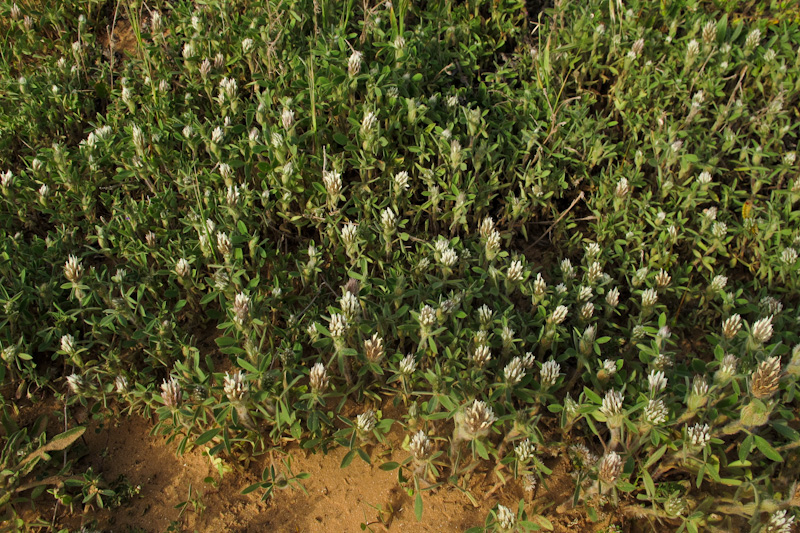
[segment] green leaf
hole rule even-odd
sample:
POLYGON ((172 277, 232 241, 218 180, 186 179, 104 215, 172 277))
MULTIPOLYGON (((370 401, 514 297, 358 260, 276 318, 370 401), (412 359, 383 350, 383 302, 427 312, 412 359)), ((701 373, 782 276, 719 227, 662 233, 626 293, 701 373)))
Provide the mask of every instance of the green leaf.
POLYGON ((484 459, 484 460, 488 460, 489 456, 487 451, 483 443, 478 440, 474 441, 476 451, 480 457, 484 459))
POLYGON ((248 371, 249 372, 257 374, 259 373, 258 369, 249 362, 246 360, 242 358, 237 358, 237 364, 242 368, 248 371))
POLYGON ((416 495, 414 508, 415 514, 417 521, 421 521, 423 512, 423 503, 421 493, 417 491, 416 495))
POLYGON ((647 494, 651 497, 655 497, 655 487, 654 482, 652 478, 649 473, 644 469, 642 473, 643 480, 647 494))
POLYGON ((212 440, 218 435, 221 430, 220 428, 214 428, 203 433, 195 442, 195 446, 200 446, 212 440))
POLYGON ((216 344, 221 348, 237 345, 238 344, 237 340, 231 337, 217 337, 215 340, 216 344))
POLYGON ((24 466, 32 461, 37 461, 43 457, 46 461, 49 457, 47 452, 59 451, 64 450, 77 440, 84 434, 86 427, 78 426, 60 434, 54 437, 50 441, 27 456, 15 467, 17 471, 21 470, 24 466))
POLYGON ((340 468, 344 468, 348 466, 352 461, 355 456, 355 450, 349 450, 345 455, 341 463, 340 468))
POLYGON ((358 454, 367 464, 371 464, 371 461, 369 455, 363 449, 359 448, 356 450, 358 454))
POLYGON ((664 445, 650 456, 645 464, 643 468, 647 469, 654 464, 663 456, 666 451, 666 445, 664 445))
POLYGON ((762 453, 766 457, 773 461, 778 462, 782 462, 783 460, 782 456, 763 438, 757 435, 753 435, 755 440, 755 445, 762 453))
POLYGON ((706 466, 705 464, 700 466, 697 476, 696 481, 696 487, 698 488, 701 486, 704 476, 706 470, 706 466))
POLYGON ((249 494, 249 493, 253 492, 258 489, 261 488, 262 484, 263 483, 259 482, 251 485, 242 490, 241 493, 243 495, 249 494))
POLYGON ((589 400, 598 405, 602 404, 602 400, 600 396, 590 389, 586 387, 584 387, 584 393, 587 397, 589 400))
POLYGON ((753 440, 753 434, 746 436, 740 445, 738 449, 738 456, 740 461, 744 462, 749 454, 752 448, 753 440))

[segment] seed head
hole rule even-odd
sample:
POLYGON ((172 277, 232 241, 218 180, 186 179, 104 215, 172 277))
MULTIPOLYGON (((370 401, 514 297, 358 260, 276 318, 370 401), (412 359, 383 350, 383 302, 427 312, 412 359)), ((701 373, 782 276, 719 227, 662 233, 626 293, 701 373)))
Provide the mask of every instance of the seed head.
POLYGON ((602 266, 596 261, 591 264, 587 273, 587 278, 589 283, 593 284, 603 276, 602 266))
POLYGON ((771 296, 765 296, 760 300, 759 304, 760 308, 773 315, 780 313, 783 309, 783 304, 777 299, 771 296))
POLYGON ((644 40, 645 39, 641 38, 634 42, 632 46, 631 51, 635 57, 636 57, 640 56, 643 50, 644 42, 644 40))
POLYGON ((71 334, 66 334, 61 337, 60 341, 60 345, 61 349, 66 355, 71 356, 75 354, 75 343, 74 338, 71 334))
POLYGON ((540 377, 542 388, 547 389, 555 385, 560 374, 560 364, 551 360, 542 364, 542 367, 540 371, 540 377))
POLYGON ((363 57, 362 53, 358 51, 354 51, 350 56, 348 60, 348 73, 351 77, 355 76, 359 74, 361 69, 363 57))
POLYGON ((713 43, 716 39, 717 35, 717 22, 714 20, 709 20, 704 26, 702 32, 702 38, 704 43, 709 44, 713 43))
POLYGON ((699 44, 696 40, 692 39, 688 44, 687 48, 686 57, 686 62, 687 66, 692 64, 694 60, 699 54, 699 44))
POLYGON ((658 296, 657 292, 653 289, 647 289, 643 291, 641 299, 642 307, 646 309, 651 308, 656 304, 658 300, 658 296))
POLYGON ((211 137, 212 143, 217 144, 221 143, 223 139, 224 135, 224 133, 221 127, 217 126, 212 132, 212 136, 211 137))
POLYGON ((711 437, 710 434, 710 429, 708 424, 699 424, 699 423, 687 428, 687 436, 692 445, 703 449, 709 442, 711 437))
POLYGON ((328 387, 329 381, 325 367, 322 363, 315 363, 312 368, 309 375, 310 388, 315 394, 319 394, 325 391, 328 387))
POLYGON ((415 358, 413 354, 408 354, 400 361, 399 368, 399 373, 405 376, 410 376, 416 371, 417 365, 415 358))
POLYGON ((577 297, 578 301, 587 301, 591 299, 593 295, 593 291, 591 287, 585 286, 580 286, 577 297))
POLYGON ((714 376, 714 382, 720 384, 725 384, 731 380, 736 375, 738 360, 735 355, 729 354, 725 354, 719 368, 714 376))
POLYGON ((629 194, 630 190, 627 178, 623 177, 619 181, 616 186, 615 191, 615 196, 618 198, 624 198, 629 194))
POLYGON ((755 342, 760 345, 770 340, 773 334, 773 329, 772 322, 773 316, 771 315, 759 320, 754 324, 751 333, 752 337, 755 342))
POLYGON ((500 251, 501 243, 500 241, 501 237, 499 232, 495 230, 489 236, 486 241, 485 246, 485 251, 487 256, 491 258, 493 257, 500 251))
POLYGON ((586 302, 582 307, 580 313, 580 318, 584 321, 588 321, 593 315, 595 308, 593 302, 586 302))
POLYGON ((229 401, 234 403, 243 401, 247 398, 249 391, 249 386, 247 382, 246 376, 240 369, 233 374, 225 373, 223 388, 225 394, 229 400, 229 401))
POLYGON ((423 430, 419 430, 412 438, 409 444, 409 450, 418 462, 422 462, 428 459, 431 455, 433 451, 433 445, 423 430))
POLYGON ((520 463, 526 463, 530 461, 534 457, 535 451, 535 445, 527 438, 522 441, 514 448, 517 459, 520 463))
POLYGON ((483 367, 492 359, 491 352, 489 346, 485 344, 480 344, 482 345, 477 346, 473 355, 473 360, 475 364, 479 369, 483 367))
POLYGON ((535 363, 535 358, 532 352, 526 352, 524 356, 523 356, 521 360, 523 365, 526 369, 532 369, 535 363))
POLYGON ((294 115, 294 111, 293 111, 288 108, 284 107, 281 114, 281 120, 283 127, 287 131, 291 129, 295 119, 294 115))
POLYGON ((172 377, 168 380, 164 380, 161 386, 161 396, 166 406, 174 408, 180 407, 181 399, 181 389, 180 385, 175 377, 172 377))
POLYGON ((765 399, 770 397, 778 390, 781 372, 780 356, 772 356, 761 362, 751 376, 750 385, 750 391, 754 398, 765 399))
POLYGON ((65 278, 69 281, 73 283, 79 283, 83 275, 84 270, 81 264, 79 259, 74 255, 69 255, 67 260, 65 264, 64 271, 65 278))
POLYGON ((420 312, 419 316, 419 320, 421 327, 425 328, 429 328, 436 324, 436 313, 434 309, 429 305, 425 305, 420 312))
POLYGON ((607 293, 605 299, 607 304, 613 308, 617 307, 619 303, 619 292, 618 288, 614 287, 607 293))
POLYGON ((381 214, 381 222, 384 232, 390 235, 394 233, 396 229, 396 216, 394 212, 391 207, 387 207, 381 214))
POLYGON ((356 427, 359 432, 363 434, 368 434, 375 428, 376 424, 376 420, 374 411, 370 409, 364 413, 357 416, 356 421, 356 427))
POLYGON ((349 222, 342 228, 342 240, 346 246, 354 246, 357 242, 357 237, 358 229, 356 225, 350 222, 349 222))
POLYGON ((457 415, 456 424, 462 438, 466 440, 472 440, 486 435, 491 427, 497 419, 491 407, 487 406, 485 402, 476 399, 469 407, 466 407, 457 415))
POLYGON ((522 478, 523 491, 531 493, 536 490, 538 480, 534 474, 527 474, 522 478))
POLYGON ((574 268, 571 263, 570 259, 563 259, 560 264, 560 269, 565 280, 570 279, 575 276, 574 268))
POLYGON ((73 394, 79 394, 84 391, 85 387, 85 383, 83 379, 80 375, 73 373, 67 377, 67 383, 70 389, 73 394))
POLYGON ((517 260, 513 260, 510 265, 507 272, 507 280, 510 282, 517 283, 523 280, 523 267, 521 261, 517 260))
POLYGON ((602 370, 607 377, 611 377, 617 373, 617 366, 616 362, 610 359, 605 359, 602 364, 602 370))
POLYGON ((513 530, 516 524, 516 517, 512 511, 508 508, 500 504, 498 506, 497 518, 498 516, 498 523, 502 531, 509 531, 513 530))
POLYGON ((749 33, 746 38, 745 45, 745 50, 752 51, 759 44, 761 37, 761 31, 756 28, 749 33))
POLYGON ((504 370, 504 374, 506 381, 509 385, 514 385, 520 382, 526 376, 525 368, 520 357, 514 357, 504 370))
POLYGON ((733 339, 738 333, 742 327, 742 320, 740 314, 735 314, 725 320, 722 325, 722 332, 724 337, 729 340, 733 339))
POLYGON ((661 399, 657 399, 655 400, 649 400, 647 405, 644 410, 644 420, 651 425, 657 425, 665 422, 668 412, 666 407, 661 399))
POLYGON ((538 297, 543 297, 546 291, 546 283, 541 274, 542 273, 537 273, 537 277, 534 281, 533 287, 534 295, 538 297))
POLYGON ((774 512, 770 517, 770 518, 764 529, 765 533, 792 533, 794 527, 795 519, 794 515, 788 514, 788 510, 783 509, 774 512))
POLYGON ((728 278, 723 275, 718 275, 713 278, 711 283, 709 286, 709 290, 712 292, 717 293, 723 290, 727 284, 728 278))
POLYGON ((651 370, 648 376, 648 388, 652 396, 664 390, 667 384, 667 380, 663 371, 651 370))
POLYGON ((608 420, 621 414, 624 397, 619 391, 611 390, 606 393, 603 399, 600 409, 601 413, 605 415, 608 420))
POLYGON ((375 333, 372 338, 364 341, 365 354, 368 361, 375 363, 379 362, 382 358, 384 354, 383 340, 375 333))
POLYGON ((128 379, 122 375, 118 375, 115 379, 115 389, 118 394, 122 394, 128 391, 129 384, 128 383, 128 379))
POLYGON ((692 394, 696 396, 701 398, 706 396, 708 392, 709 388, 705 377, 699 375, 695 375, 693 379, 692 390, 692 394))
POLYGON ((226 199, 226 203, 231 207, 235 207, 239 202, 240 198, 240 194, 238 186, 230 186, 227 188, 226 199))
POLYGON ((250 297, 244 293, 240 292, 235 297, 232 309, 235 315, 234 319, 239 325, 246 323, 249 318, 250 310, 250 297))
MULTIPOLYGON (((209 76, 212 67, 211 63, 208 59, 204 59, 200 66, 200 73, 202 78, 205 79, 209 76)), ((184 45, 184 57, 187 58, 186 52, 186 48, 184 45)), ((191 50, 189 57, 193 54, 193 50, 191 50)))
POLYGON ((232 250, 232 243, 226 232, 217 232, 217 245, 219 250, 222 255, 226 257, 230 255, 232 250))
POLYGON ((331 336, 335 339, 339 339, 343 338, 347 331, 348 327, 348 323, 347 319, 344 315, 335 313, 330 316, 329 329, 331 336))
POLYGON ((552 324, 560 324, 567 318, 568 309, 566 306, 560 305, 553 312, 548 319, 548 322, 552 324))
POLYGON ((442 253, 440 257, 440 261, 443 266, 447 268, 453 267, 458 260, 458 256, 456 252, 452 248, 448 248, 442 253))
POLYGON ((479 234, 482 239, 487 239, 495 230, 494 220, 490 217, 485 217, 481 223, 479 227, 479 234))
POLYGON ((184 258, 180 258, 176 264, 175 268, 175 272, 180 278, 185 278, 191 275, 191 268, 189 262, 184 258))
POLYGON ((727 225, 723 222, 715 222, 712 226, 712 235, 717 238, 721 239, 727 235, 727 225))
POLYGON ((598 476, 603 483, 610 485, 614 485, 621 474, 623 463, 622 459, 615 451, 611 451, 604 455, 600 464, 598 476))
POLYGON ((394 175, 393 179, 395 194, 398 194, 403 191, 407 191, 410 187, 409 178, 409 174, 405 171, 401 171, 394 175))
POLYGON ((585 259, 587 263, 589 263, 599 256, 601 252, 601 249, 599 244, 595 242, 591 242, 586 245, 585 250, 585 259))
POLYGON ((361 125, 361 133, 365 135, 371 134, 375 128, 377 124, 377 118, 374 112, 366 112, 363 117, 361 125))

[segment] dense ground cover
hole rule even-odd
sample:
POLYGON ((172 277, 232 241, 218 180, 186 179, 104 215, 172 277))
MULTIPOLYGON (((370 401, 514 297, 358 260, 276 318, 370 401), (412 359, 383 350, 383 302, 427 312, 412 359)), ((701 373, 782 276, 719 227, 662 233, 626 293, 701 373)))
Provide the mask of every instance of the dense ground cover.
POLYGON ((798 253, 800 181, 796 151, 800 78, 800 29, 783 7, 727 13, 728 5, 685 1, 566 1, 541 10, 517 1, 420 2, 140 2, 133 1, 4 4, 0 66, 0 276, 3 436, 0 506, 11 527, 25 527, 21 513, 34 501, 57 500, 63 512, 124 504, 133 487, 80 467, 73 454, 89 424, 137 415, 152 419, 175 452, 204 451, 223 472, 269 457, 262 480, 239 489, 271 499, 277 488, 300 487, 306 476, 292 469, 288 451, 344 452, 341 465, 364 460, 394 473, 424 523, 426 497, 454 489, 473 501, 499 495, 483 526, 492 532, 550 528, 553 510, 534 497, 552 475, 552 457, 568 463, 572 498, 559 508, 580 508, 590 521, 614 515, 612 529, 635 523, 681 531, 791 531, 800 496, 798 253), (20 411, 52 399, 51 425, 20 419, 20 411))

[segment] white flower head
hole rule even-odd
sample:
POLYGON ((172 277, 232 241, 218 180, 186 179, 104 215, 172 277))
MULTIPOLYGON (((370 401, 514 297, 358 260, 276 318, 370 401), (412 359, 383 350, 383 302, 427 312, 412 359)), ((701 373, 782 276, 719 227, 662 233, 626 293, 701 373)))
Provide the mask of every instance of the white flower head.
POLYGON ((417 363, 413 354, 408 354, 400 361, 399 368, 399 373, 406 376, 411 376, 415 372, 417 367, 417 363))
POLYGON ((560 364, 551 360, 542 364, 542 367, 540 373, 541 384, 543 389, 549 388, 555 385, 560 374, 560 364))
POLYGON ((520 382, 526 376, 525 368, 520 357, 514 357, 504 370, 504 374, 507 384, 514 385, 520 382))
POLYGON ((703 449, 709 442, 711 438, 709 424, 701 424, 699 423, 687 428, 687 436, 692 445, 703 449))
POLYGON ((608 419, 612 418, 621 414, 624 397, 619 391, 613 390, 609 390, 603 398, 600 410, 608 419))
POLYGON ((651 394, 655 394, 664 390, 667 384, 667 380, 663 371, 651 370, 648 376, 648 387, 651 394))
POLYGON ((373 410, 369 409, 364 413, 357 416, 355 425, 358 431, 364 434, 370 433, 374 429, 376 425, 376 421, 375 414, 373 410))
POLYGON ((646 422, 651 425, 657 425, 665 422, 668 414, 667 408, 666 407, 661 399, 654 400, 649 400, 644 410, 643 415, 646 422))
POLYGON ((752 337, 757 343, 762 344, 770 340, 773 334, 773 326, 772 324, 773 316, 771 315, 755 322, 752 329, 752 337))

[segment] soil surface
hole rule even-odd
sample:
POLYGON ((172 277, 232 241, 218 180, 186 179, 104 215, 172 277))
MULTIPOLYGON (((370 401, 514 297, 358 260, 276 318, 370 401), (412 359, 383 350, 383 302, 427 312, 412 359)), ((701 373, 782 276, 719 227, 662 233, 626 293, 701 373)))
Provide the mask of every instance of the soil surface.
POLYGON ((138 417, 124 417, 111 424, 86 421, 88 428, 81 440, 82 456, 75 464, 75 471, 82 472, 90 467, 110 484, 122 480, 138 492, 116 509, 81 509, 78 502, 71 512, 64 505, 54 510, 52 497, 45 495, 37 500, 38 507, 25 512, 32 522, 37 518, 51 523, 54 515, 56 527, 78 532, 85 525, 88 531, 127 532, 207 531, 212 532, 355 532, 364 530, 414 533, 421 532, 461 532, 471 527, 483 525, 491 508, 499 502, 515 510, 522 498, 530 515, 540 513, 548 518, 556 532, 599 532, 615 522, 630 532, 632 524, 623 524, 619 517, 600 514, 601 521, 592 524, 580 510, 564 510, 574 487, 569 459, 556 457, 546 461, 553 470, 546 487, 541 484, 533 495, 526 495, 518 482, 510 478, 503 486, 485 471, 476 471, 467 484, 474 503, 466 493, 447 484, 423 495, 424 509, 422 520, 418 522, 414 514, 414 499, 398 484, 397 471, 383 471, 378 466, 388 461, 403 461, 409 454, 400 447, 400 430, 392 431, 388 437, 394 451, 377 444, 370 451, 371 465, 356 457, 346 469, 340 466, 347 449, 337 447, 324 454, 307 452, 294 445, 273 456, 275 466, 285 471, 283 461, 291 457, 291 471, 296 475, 304 471, 309 477, 298 482, 304 486, 275 491, 273 498, 262 501, 263 490, 242 496, 242 490, 261 479, 261 472, 271 463, 268 455, 257 457, 246 468, 210 459, 202 448, 191 449, 179 457, 176 453, 177 441, 167 442, 166 437, 151 434, 152 422, 138 417))

